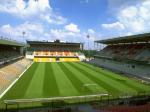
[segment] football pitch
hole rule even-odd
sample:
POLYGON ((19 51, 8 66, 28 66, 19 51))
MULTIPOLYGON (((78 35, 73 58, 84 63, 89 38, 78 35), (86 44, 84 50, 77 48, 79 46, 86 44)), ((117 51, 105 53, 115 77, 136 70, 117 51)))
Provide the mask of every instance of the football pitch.
POLYGON ((106 70, 102 68, 96 67, 92 65, 82 62, 70 62, 48 63, 35 63, 35 61, 32 65, 23 75, 8 91, 2 98, 1 101, 5 100, 22 99, 44 98, 60 97, 77 96, 89 95, 98 94, 108 94, 112 96, 117 96, 125 94, 132 95, 137 94, 141 92, 150 92, 150 86, 148 85, 143 84, 138 81, 134 79, 129 79, 128 77, 122 76, 116 73, 106 70))

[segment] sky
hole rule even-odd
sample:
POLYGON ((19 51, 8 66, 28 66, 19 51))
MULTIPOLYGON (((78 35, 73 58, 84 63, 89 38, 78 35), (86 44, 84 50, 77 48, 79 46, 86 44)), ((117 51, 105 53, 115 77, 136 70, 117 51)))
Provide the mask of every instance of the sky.
POLYGON ((5 38, 9 38, 15 40, 25 42, 25 40, 54 41, 52 40, 60 39, 61 41, 74 42, 81 42, 85 43, 90 42, 91 48, 94 46, 94 40, 99 40, 122 36, 138 34, 148 32, 150 32, 150 0, 0 0, 0 36, 5 38), (89 41, 87 38, 87 35, 90 35, 89 41))

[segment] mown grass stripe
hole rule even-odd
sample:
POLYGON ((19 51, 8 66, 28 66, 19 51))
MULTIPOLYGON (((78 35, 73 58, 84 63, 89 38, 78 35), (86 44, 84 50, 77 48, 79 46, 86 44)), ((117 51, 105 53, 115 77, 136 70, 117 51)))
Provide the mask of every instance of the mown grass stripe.
POLYGON ((93 76, 89 73, 83 69, 79 67, 78 67, 72 63, 69 63, 69 64, 78 70, 82 73, 87 77, 95 82, 100 86, 106 90, 109 94, 116 94, 121 91, 119 91, 119 90, 108 84, 102 80, 98 79, 97 78, 93 76))
POLYGON ((11 89, 6 93, 2 99, 2 100, 5 99, 15 99, 24 98, 26 92, 28 88, 33 77, 36 70, 39 65, 39 63, 33 63, 31 67, 27 70, 21 78, 17 81, 15 85, 13 85, 11 89))
POLYGON ((55 68, 54 75, 55 73, 56 80, 60 93, 61 96, 66 96, 79 95, 78 91, 77 91, 75 87, 74 89, 74 87, 70 81, 66 76, 64 72, 62 70, 58 65, 60 64, 58 63, 52 63, 52 66, 54 70, 55 68))
POLYGON ((59 96, 60 95, 59 90, 57 85, 55 76, 54 75, 54 69, 52 67, 52 63, 44 63, 46 64, 45 67, 45 74, 44 78, 43 91, 43 96, 46 97, 50 97, 59 96))
POLYGON ((40 63, 36 70, 32 79, 29 86, 28 87, 27 91, 26 89, 25 97, 28 98, 39 98, 44 97, 42 95, 43 91, 42 93, 43 89, 43 85, 44 77, 45 66, 45 63, 40 63))
POLYGON ((82 73, 80 71, 69 65, 69 63, 65 63, 66 66, 70 69, 71 69, 72 73, 73 71, 77 77, 81 79, 82 80, 79 80, 83 82, 83 86, 82 84, 81 89, 86 90, 87 88, 90 89, 91 92, 87 93, 90 95, 91 94, 96 94, 99 90, 100 92, 98 93, 102 92, 100 93, 106 93, 108 92, 99 86, 98 85, 98 90, 96 85, 96 89, 94 86, 85 86, 88 84, 89 85, 90 84, 94 84, 96 83, 87 77, 82 73))
POLYGON ((118 89, 120 91, 124 94, 128 91, 128 93, 132 94, 136 94, 137 92, 138 91, 134 90, 131 88, 127 86, 122 83, 112 79, 109 77, 108 77, 104 74, 100 72, 97 72, 89 68, 83 66, 78 63, 74 63, 78 65, 77 66, 83 67, 83 69, 85 69, 90 73, 93 71, 94 72, 93 75, 98 78, 102 78, 102 81, 103 79, 106 83, 110 82, 108 83, 114 85, 114 88, 118 89))
POLYGON ((71 68, 67 68, 66 64, 64 63, 60 63, 59 65, 60 67, 68 78, 72 83, 75 88, 79 91, 80 94, 81 92, 81 95, 87 94, 91 92, 91 90, 87 88, 85 88, 87 89, 83 91, 81 88, 84 83, 80 81, 82 79, 80 79, 77 77, 76 77, 75 73, 71 71, 71 68))
POLYGON ((87 63, 80 62, 79 64, 83 65, 84 66, 90 68, 88 69, 92 69, 99 73, 100 73, 106 76, 107 77, 119 82, 134 90, 138 92, 144 92, 145 91, 142 87, 141 88, 142 84, 139 85, 139 83, 132 81, 134 80, 128 79, 127 78, 114 73, 106 71, 107 70, 97 69, 99 68, 92 66, 94 65, 85 64, 87 63))
POLYGON ((127 85, 125 86, 128 86, 133 89, 137 91, 138 92, 146 92, 147 90, 150 91, 150 90, 149 86, 143 84, 134 79, 131 79, 125 76, 122 76, 113 72, 109 71, 103 69, 103 70, 100 71, 105 73, 105 74, 110 76, 114 78, 114 81, 116 79, 117 80, 122 78, 123 79, 125 83, 123 83, 127 85))

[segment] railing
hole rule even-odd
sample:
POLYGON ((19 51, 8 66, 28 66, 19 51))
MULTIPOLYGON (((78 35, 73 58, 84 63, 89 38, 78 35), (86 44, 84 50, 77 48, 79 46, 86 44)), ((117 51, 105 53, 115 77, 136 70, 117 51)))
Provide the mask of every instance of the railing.
POLYGON ((19 59, 23 58, 23 56, 21 56, 17 55, 19 56, 14 56, 7 58, 0 59, 0 65, 2 65, 9 62, 19 59))
POLYGON ((107 94, 99 94, 91 95, 79 96, 61 97, 44 98, 26 99, 18 99, 8 100, 4 100, 4 106, 5 110, 12 109, 10 108, 20 109, 25 108, 23 109, 29 108, 33 109, 34 108, 40 107, 44 109, 45 107, 52 108, 63 107, 67 107, 71 105, 77 105, 89 103, 88 104, 98 103, 99 105, 99 107, 103 107, 115 104, 116 105, 122 104, 122 103, 126 105, 126 104, 131 105, 137 102, 147 101, 147 99, 150 99, 150 94, 148 93, 143 92, 132 96, 127 94, 127 93, 123 95, 118 96, 114 96, 107 94))
POLYGON ((54 97, 50 98, 42 98, 28 99, 20 99, 8 100, 4 100, 4 103, 7 104, 11 104, 26 103, 39 102, 43 103, 44 102, 52 102, 59 101, 72 100, 76 100, 76 99, 80 100, 84 99, 88 99, 93 98, 91 99, 105 96, 110 96, 107 94, 95 94, 97 95, 92 95, 78 96, 63 97, 56 97, 52 98, 54 97))

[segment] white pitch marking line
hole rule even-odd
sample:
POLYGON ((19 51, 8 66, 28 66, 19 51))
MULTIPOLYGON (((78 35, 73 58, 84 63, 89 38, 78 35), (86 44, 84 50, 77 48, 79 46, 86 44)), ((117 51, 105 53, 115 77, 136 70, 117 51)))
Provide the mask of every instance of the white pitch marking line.
POLYGON ((23 71, 20 76, 13 81, 11 85, 9 85, 7 89, 0 95, 0 100, 8 90, 17 82, 20 78, 28 69, 33 63, 33 61, 28 67, 28 68, 23 71))

